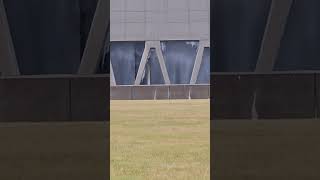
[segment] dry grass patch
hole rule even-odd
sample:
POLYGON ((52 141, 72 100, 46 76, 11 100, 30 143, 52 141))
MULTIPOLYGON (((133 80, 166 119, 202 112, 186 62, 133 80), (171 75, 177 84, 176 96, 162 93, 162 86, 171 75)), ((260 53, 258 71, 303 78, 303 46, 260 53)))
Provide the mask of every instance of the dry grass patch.
POLYGON ((196 180, 209 179, 210 169, 210 142, 209 100, 166 100, 156 101, 152 100, 150 101, 111 101, 111 179, 116 180, 126 180, 155 179, 196 180))

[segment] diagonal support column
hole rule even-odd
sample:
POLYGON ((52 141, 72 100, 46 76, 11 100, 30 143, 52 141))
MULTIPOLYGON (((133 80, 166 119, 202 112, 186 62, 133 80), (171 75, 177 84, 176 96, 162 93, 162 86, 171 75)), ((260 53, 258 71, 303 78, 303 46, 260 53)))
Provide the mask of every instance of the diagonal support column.
POLYGON ((110 59, 110 82, 111 86, 116 86, 116 82, 114 73, 113 68, 111 61, 110 59))
POLYGON ((16 57, 14 47, 11 36, 9 25, 7 20, 6 11, 3 2, 3 0, 0 0, 0 74, 10 76, 14 75, 18 75, 20 74, 16 57))
POLYGON ((196 57, 195 62, 192 73, 191 77, 190 84, 196 84, 196 83, 199 73, 203 58, 204 49, 206 48, 210 48, 210 42, 208 41, 201 41, 200 40, 199 45, 196 57))
POLYGON ((165 83, 166 84, 170 84, 170 80, 169 77, 162 52, 161 49, 160 41, 147 41, 145 44, 145 48, 142 57, 139 67, 135 82, 135 85, 140 85, 140 84, 142 80, 143 71, 144 71, 146 64, 148 60, 148 56, 151 48, 155 48, 156 52, 159 62, 161 70, 165 83))
POLYGON ((270 10, 268 19, 259 55, 256 67, 256 72, 272 72, 277 57, 281 42, 281 40, 285 30, 287 19, 289 15, 293 0, 273 0, 272 3, 270 10))
POLYGON ((150 50, 149 43, 147 43, 146 41, 145 46, 142 56, 139 66, 139 67, 135 81, 134 85, 135 84, 136 85, 140 85, 140 84, 142 80, 143 71, 146 65, 148 59, 148 55, 150 50))
MULTIPOLYGON (((272 72, 277 58, 281 43, 281 40, 283 36, 292 4, 294 0, 272 0, 271 6, 268 19, 265 30, 256 66, 255 72, 260 73, 265 73, 272 72)), ((252 119, 260 119, 256 110, 257 92, 259 92, 259 88, 256 88, 254 92, 254 97, 252 105, 251 115, 252 119)))
POLYGON ((105 40, 109 41, 109 39, 106 39, 109 24, 110 10, 110 1, 108 0, 99 0, 91 27, 90 31, 84 52, 82 57, 80 66, 78 72, 78 74, 94 74, 99 64, 99 63, 101 52, 104 46, 105 40))
POLYGON ((162 52, 161 47, 160 41, 156 41, 158 42, 155 42, 154 46, 156 49, 157 56, 159 61, 160 66, 164 80, 165 84, 170 84, 170 80, 169 77, 165 63, 164 57, 162 52))

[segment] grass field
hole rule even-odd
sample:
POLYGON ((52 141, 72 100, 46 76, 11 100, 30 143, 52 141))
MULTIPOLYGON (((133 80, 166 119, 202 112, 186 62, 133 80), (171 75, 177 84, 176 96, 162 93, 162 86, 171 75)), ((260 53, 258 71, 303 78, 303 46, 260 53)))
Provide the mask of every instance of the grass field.
POLYGON ((299 120, 259 120, 255 121, 249 120, 237 120, 215 121, 211 123, 212 139, 213 147, 212 151, 213 161, 213 179, 234 180, 298 180, 302 179, 307 180, 320 180, 319 166, 320 162, 320 127, 320 120, 313 120, 301 119, 299 120))
POLYGON ((115 180, 208 180, 210 172, 210 143, 209 100, 160 100, 156 101, 152 100, 150 101, 111 101, 111 146, 110 150, 111 158, 111 179, 115 180))
POLYGON ((81 123, 79 122, 71 122, 65 123, 57 122, 43 123, 0 123, 0 180, 74 180, 107 179, 106 168, 106 159, 109 147, 108 146, 109 142, 107 140, 109 132, 106 123, 94 122, 81 123))

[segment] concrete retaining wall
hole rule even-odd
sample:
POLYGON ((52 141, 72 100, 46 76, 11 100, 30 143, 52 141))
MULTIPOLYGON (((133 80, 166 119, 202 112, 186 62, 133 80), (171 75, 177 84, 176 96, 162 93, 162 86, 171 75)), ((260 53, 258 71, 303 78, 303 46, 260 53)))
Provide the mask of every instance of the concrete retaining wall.
POLYGON ((8 78, 0 78, 0 121, 4 122, 25 121, 35 122, 48 121, 105 121, 109 120, 109 116, 108 112, 109 106, 109 78, 103 75, 85 76, 74 76, 69 75, 65 76, 28 76, 8 78))
POLYGON ((150 100, 157 99, 155 100, 166 99, 210 99, 210 85, 152 85, 150 86, 114 86, 110 87, 110 99, 113 100, 150 100))
POLYGON ((316 72, 301 73, 293 72, 264 74, 244 73, 216 73, 211 75, 211 92, 212 96, 211 103, 211 119, 296 119, 317 118, 320 110, 319 106, 320 80, 319 82, 320 74, 316 72))

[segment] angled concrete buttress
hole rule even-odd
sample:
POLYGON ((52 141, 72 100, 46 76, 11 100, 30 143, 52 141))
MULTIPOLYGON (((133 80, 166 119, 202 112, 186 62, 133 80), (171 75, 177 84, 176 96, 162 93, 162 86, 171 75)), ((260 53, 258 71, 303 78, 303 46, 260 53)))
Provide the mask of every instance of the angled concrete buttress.
POLYGON ((99 0, 91 27, 90 31, 81 61, 81 63, 79 69, 78 74, 94 74, 96 70, 99 63, 101 52, 103 49, 107 34, 109 23, 110 5, 109 0, 99 0))
POLYGON ((193 69, 191 77, 190 84, 196 84, 197 79, 199 74, 200 69, 203 58, 204 49, 206 48, 210 48, 210 42, 208 41, 201 41, 199 42, 199 46, 198 48, 196 57, 193 69))
POLYGON ((110 59, 110 85, 112 86, 116 86, 116 82, 113 69, 112 64, 110 59))
POLYGON ((139 67, 137 75, 135 81, 135 85, 140 85, 145 67, 148 60, 148 56, 150 52, 150 49, 153 48, 157 51, 156 52, 159 62, 161 70, 164 80, 165 84, 170 84, 170 80, 169 77, 165 63, 162 51, 161 50, 161 46, 160 41, 146 41, 145 44, 145 48, 142 57, 139 67))
POLYGON ((11 36, 9 25, 7 20, 6 11, 3 2, 3 0, 0 0, 0 75, 10 76, 19 75, 19 71, 18 64, 16 58, 14 47, 11 36))
POLYGON ((255 72, 271 72, 273 69, 278 53, 283 35, 285 30, 287 19, 289 15, 293 0, 273 0, 271 6, 267 23, 265 30, 264 36, 262 42, 258 59, 255 72))

